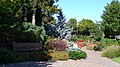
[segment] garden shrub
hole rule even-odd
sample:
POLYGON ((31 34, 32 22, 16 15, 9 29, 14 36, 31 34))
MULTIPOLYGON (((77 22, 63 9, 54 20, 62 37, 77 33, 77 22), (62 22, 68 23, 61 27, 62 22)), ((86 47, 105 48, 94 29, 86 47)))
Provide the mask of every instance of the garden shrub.
POLYGON ((44 41, 44 38, 46 34, 45 33, 44 27, 42 26, 36 26, 30 23, 24 22, 20 25, 16 25, 14 28, 15 31, 17 31, 13 34, 16 35, 14 39, 15 39, 16 42, 37 42, 44 41), (16 38, 16 36, 17 36, 17 37, 16 38))
POLYGON ((46 51, 34 51, 30 53, 30 60, 40 60, 44 61, 45 60, 49 60, 50 58, 50 56, 48 56, 48 52, 46 51))
POLYGON ((120 63, 120 57, 116 57, 118 58, 112 58, 113 61, 120 63))
POLYGON ((0 48, 0 64, 9 63, 17 61, 16 60, 16 58, 14 54, 10 51, 6 49, 0 48))
POLYGON ((10 51, 6 49, 0 49, 0 64, 12 63, 17 62, 31 61, 46 61, 51 59, 51 57, 49 56, 47 51, 39 51, 25 52, 16 52, 10 51))
POLYGON ((30 59, 30 54, 27 52, 16 52, 10 51, 6 49, 0 49, 0 64, 13 63, 25 61, 29 61, 30 59))
POLYGON ((15 59, 19 62, 26 61, 30 61, 30 53, 28 52, 14 52, 14 53, 17 58, 15 59))
POLYGON ((118 40, 118 44, 120 47, 120 40, 118 40))
POLYGON ((49 56, 51 56, 51 61, 56 61, 60 60, 64 61, 69 59, 69 57, 68 53, 64 51, 60 51, 50 50, 49 52, 49 56))
POLYGON ((102 52, 102 56, 104 57, 113 58, 120 57, 120 46, 108 46, 110 47, 106 47, 102 52))
POLYGON ((87 45, 86 48, 88 50, 94 50, 94 46, 87 45))
POLYGON ((79 50, 81 51, 69 51, 69 55, 70 59, 76 60, 79 59, 84 59, 88 56, 87 55, 84 51, 79 50))
POLYGON ((67 48, 67 43, 65 43, 65 42, 58 39, 52 39, 54 40, 50 40, 47 45, 47 49, 52 49, 53 50, 54 49, 60 51, 65 51, 67 48))
POLYGON ((39 61, 43 61, 48 60, 51 58, 48 56, 48 52, 46 51, 41 51, 37 50, 39 51, 26 52, 16 52, 15 54, 17 55, 19 62, 24 61, 31 61, 29 60, 33 61, 37 61, 35 60, 39 61))
POLYGON ((103 45, 105 47, 111 46, 114 45, 118 45, 118 41, 114 39, 110 39, 106 38, 104 39, 105 41, 103 45))
POLYGON ((102 51, 103 49, 103 45, 99 44, 99 45, 94 46, 94 50, 97 51, 102 51))
POLYGON ((13 41, 18 42, 23 42, 21 43, 25 42, 23 43, 28 42, 39 42, 44 41, 45 35, 46 37, 45 31, 43 26, 36 26, 31 23, 25 22, 21 23, 16 23, 13 25, 8 26, 6 25, 0 25, 0 33, 1 31, 0 36, 0 43, 1 43, 0 47, 7 48, 8 49, 12 49, 12 45, 13 41))
POLYGON ((90 39, 89 37, 80 35, 76 35, 74 38, 74 41, 82 40, 86 41, 90 39))

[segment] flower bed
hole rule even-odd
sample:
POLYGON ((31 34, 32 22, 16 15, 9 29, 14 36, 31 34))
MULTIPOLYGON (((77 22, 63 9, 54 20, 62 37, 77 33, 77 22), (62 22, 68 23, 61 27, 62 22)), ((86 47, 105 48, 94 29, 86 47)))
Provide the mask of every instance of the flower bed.
POLYGON ((78 47, 81 48, 85 46, 86 41, 84 40, 78 40, 77 43, 78 47))
POLYGON ((59 60, 64 61, 69 59, 69 54, 65 51, 60 51, 50 50, 49 49, 48 54, 51 58, 51 61, 58 61, 59 60))

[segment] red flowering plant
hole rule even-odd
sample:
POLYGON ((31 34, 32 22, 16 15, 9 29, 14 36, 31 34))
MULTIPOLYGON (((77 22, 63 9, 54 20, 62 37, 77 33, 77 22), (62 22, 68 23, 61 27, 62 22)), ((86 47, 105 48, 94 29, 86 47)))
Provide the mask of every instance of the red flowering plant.
POLYGON ((85 46, 86 41, 84 40, 77 40, 77 44, 79 48, 80 46, 80 48, 85 46))
POLYGON ((65 42, 58 39, 52 39, 54 40, 50 40, 47 45, 47 48, 50 49, 55 50, 53 49, 60 51, 65 51, 67 48, 67 43, 65 43, 65 42))

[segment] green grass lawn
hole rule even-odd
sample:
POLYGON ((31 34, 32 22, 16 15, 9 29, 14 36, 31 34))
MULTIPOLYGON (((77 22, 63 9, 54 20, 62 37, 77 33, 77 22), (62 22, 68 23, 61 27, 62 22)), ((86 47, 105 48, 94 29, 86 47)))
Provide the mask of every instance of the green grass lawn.
POLYGON ((120 63, 120 57, 116 58, 111 59, 116 62, 120 63))

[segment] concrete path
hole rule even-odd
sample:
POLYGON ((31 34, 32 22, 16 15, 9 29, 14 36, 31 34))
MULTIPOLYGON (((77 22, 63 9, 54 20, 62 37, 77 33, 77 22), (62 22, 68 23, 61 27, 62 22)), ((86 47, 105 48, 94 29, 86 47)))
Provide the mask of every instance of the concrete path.
POLYGON ((120 64, 113 61, 107 58, 103 57, 102 58, 100 52, 92 50, 87 50, 84 46, 81 50, 85 51, 87 54, 87 58, 86 59, 76 60, 78 61, 73 60, 63 61, 59 61, 52 64, 53 66, 54 67, 120 67, 120 64))
POLYGON ((87 57, 86 59, 76 60, 70 60, 64 61, 50 62, 38 61, 40 62, 31 62, 33 61, 29 62, 25 62, 19 63, 9 64, 3 65, 5 64, 1 65, 0 66, 1 67, 120 67, 120 64, 112 61, 112 60, 109 59, 104 57, 101 57, 100 52, 91 50, 87 50, 84 46, 84 48, 80 49, 86 52, 88 56, 87 57))

